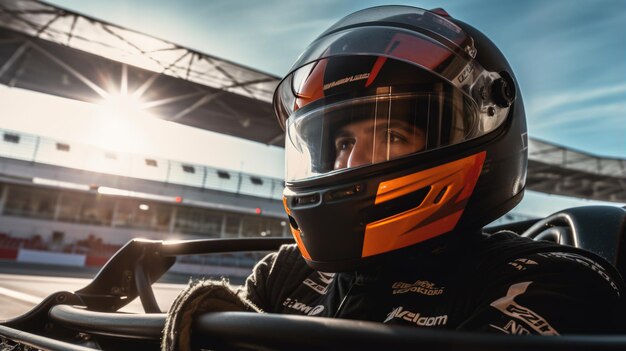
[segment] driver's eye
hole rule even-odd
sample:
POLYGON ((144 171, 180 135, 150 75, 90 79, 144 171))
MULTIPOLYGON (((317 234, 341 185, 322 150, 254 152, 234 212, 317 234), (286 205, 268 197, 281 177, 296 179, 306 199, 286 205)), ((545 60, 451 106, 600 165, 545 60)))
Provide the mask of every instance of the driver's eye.
POLYGON ((336 139, 335 144, 335 146, 337 151, 341 151, 348 150, 352 148, 354 144, 354 139, 352 138, 343 137, 336 139))
POLYGON ((384 141, 388 143, 394 144, 395 143, 406 143, 409 141, 408 140, 402 133, 392 129, 388 129, 385 134, 385 136, 384 141))

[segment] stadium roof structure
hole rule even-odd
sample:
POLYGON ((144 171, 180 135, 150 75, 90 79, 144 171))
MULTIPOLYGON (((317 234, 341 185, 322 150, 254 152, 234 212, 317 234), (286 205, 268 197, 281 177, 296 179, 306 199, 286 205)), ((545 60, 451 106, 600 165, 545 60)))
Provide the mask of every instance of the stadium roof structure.
MULTIPOLYGON (((0 5, 0 83, 7 85, 89 102, 99 102, 116 93, 126 93, 141 98, 144 108, 163 119, 219 133, 238 137, 270 145, 283 146, 284 135, 276 122, 271 105, 272 94, 280 79, 275 76, 144 34, 38 1, 30 0, 1 0, 0 5)), ((529 145, 529 167, 527 185, 528 189, 551 194, 626 203, 626 160, 600 157, 530 138, 529 145)))
POLYGON ((555 194, 590 199, 614 202, 626 203, 626 159, 601 157, 535 139, 529 139, 529 160, 527 182, 527 189, 550 194, 555 194))
POLYGON ((283 133, 276 122, 271 105, 272 94, 279 81, 278 77, 163 40, 38 1, 28 0, 2 0, 0 4, 0 83, 7 85, 89 102, 100 102, 117 93, 125 93, 142 99, 142 108, 164 119, 199 128, 272 145, 282 145, 284 141, 283 133))

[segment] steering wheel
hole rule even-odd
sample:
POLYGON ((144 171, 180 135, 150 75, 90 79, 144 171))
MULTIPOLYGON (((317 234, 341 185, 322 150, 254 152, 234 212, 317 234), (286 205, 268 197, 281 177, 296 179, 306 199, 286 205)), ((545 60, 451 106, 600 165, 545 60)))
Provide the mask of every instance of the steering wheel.
MULTIPOLYGON (((626 337, 615 335, 590 336, 586 335, 567 335, 556 338, 533 336, 499 335, 387 325, 375 322, 331 318, 243 312, 212 312, 201 315, 194 321, 193 344, 199 348, 220 349, 308 350, 397 349, 414 349, 502 351, 543 350, 550 351, 581 350, 611 350, 626 349, 626 337)), ((124 314, 89 311, 66 305, 59 305, 51 308, 50 315, 52 320, 72 329, 100 335, 125 339, 138 339, 158 341, 166 314, 124 314)))
POLYGON ((577 229, 570 215, 563 212, 558 212, 540 220, 520 235, 535 240, 542 240, 549 241, 564 245, 579 247, 576 236, 577 232, 577 229))
POLYGON ((588 250, 601 256, 618 268, 621 274, 626 273, 626 255, 620 255, 621 240, 626 237, 626 209, 614 206, 584 206, 566 209, 553 214, 539 221, 526 230, 521 236, 537 240, 547 240, 588 250))

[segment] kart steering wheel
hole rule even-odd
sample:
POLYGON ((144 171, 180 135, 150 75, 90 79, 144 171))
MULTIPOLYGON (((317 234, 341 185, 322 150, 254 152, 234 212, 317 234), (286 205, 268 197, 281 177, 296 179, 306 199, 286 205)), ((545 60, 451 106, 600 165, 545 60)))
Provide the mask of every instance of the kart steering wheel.
POLYGON ((579 247, 577 240, 577 229, 570 215, 563 212, 558 212, 540 220, 520 235, 538 241, 542 240, 549 241, 564 245, 579 247))
MULTIPOLYGON (((193 348, 226 349, 300 350, 413 349, 501 351, 543 350, 548 351, 593 350, 617 350, 626 348, 626 337, 617 335, 592 336, 588 335, 566 335, 555 338, 475 333, 459 331, 424 329, 405 326, 392 326, 375 322, 330 318, 244 312, 210 312, 195 318, 192 336, 193 348)), ((140 339, 158 342, 165 319, 165 314, 124 314, 90 311, 66 305, 52 307, 50 314, 52 320, 71 329, 125 340, 140 339)))
POLYGON ((557 212, 537 222, 520 235, 536 240, 545 240, 588 250, 602 257, 617 267, 623 276, 626 272, 626 253, 621 254, 620 249, 624 250, 624 246, 621 242, 626 236, 626 208, 613 206, 584 206, 571 208, 557 212))

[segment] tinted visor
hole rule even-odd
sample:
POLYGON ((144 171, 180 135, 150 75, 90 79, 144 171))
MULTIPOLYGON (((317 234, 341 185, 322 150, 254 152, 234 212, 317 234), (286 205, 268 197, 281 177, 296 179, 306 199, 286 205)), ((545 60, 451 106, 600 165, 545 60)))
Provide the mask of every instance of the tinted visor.
POLYGON ((480 135, 479 121, 477 109, 472 100, 452 86, 442 82, 426 88, 422 87, 413 91, 395 92, 393 87, 379 87, 374 95, 352 98, 341 101, 320 100, 296 111, 287 121, 286 156, 287 171, 286 178, 289 181, 303 180, 333 172, 337 172, 387 161, 458 143, 480 135))
POLYGON ((496 103, 493 97, 498 88, 494 83, 502 78, 499 73, 487 71, 474 58, 477 53, 472 38, 459 27, 445 18, 424 10, 403 6, 391 6, 364 10, 344 18, 316 39, 298 59, 290 72, 277 87, 273 103, 279 122, 286 129, 286 181, 296 181, 379 163, 455 144, 481 136, 494 130, 506 119, 509 104, 496 103))

